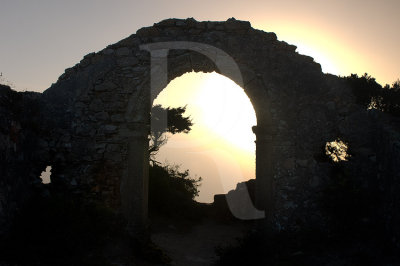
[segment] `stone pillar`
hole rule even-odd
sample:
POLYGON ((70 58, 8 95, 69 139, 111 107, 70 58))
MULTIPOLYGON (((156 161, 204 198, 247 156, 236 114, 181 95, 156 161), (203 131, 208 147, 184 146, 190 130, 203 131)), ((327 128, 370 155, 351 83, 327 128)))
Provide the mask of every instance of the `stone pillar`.
POLYGON ((132 135, 128 138, 128 146, 127 169, 121 180, 121 185, 120 189, 121 193, 121 206, 123 214, 128 223, 128 230, 134 238, 141 237, 142 233, 146 231, 148 214, 148 196, 149 162, 148 147, 149 143, 148 136, 148 126, 143 124, 142 128, 135 130, 132 135))
POLYGON ((273 150, 273 146, 274 132, 271 126, 266 127, 254 126, 253 131, 256 135, 256 189, 255 191, 256 207, 261 210, 264 210, 265 212, 267 222, 273 221, 272 220, 274 209, 274 201, 273 178, 274 174, 273 169, 273 161, 274 157, 273 150))

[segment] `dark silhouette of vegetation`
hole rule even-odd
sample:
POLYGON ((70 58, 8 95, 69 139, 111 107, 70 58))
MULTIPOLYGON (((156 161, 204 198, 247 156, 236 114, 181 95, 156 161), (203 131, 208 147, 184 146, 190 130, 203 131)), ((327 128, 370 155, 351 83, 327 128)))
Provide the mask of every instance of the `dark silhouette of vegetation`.
POLYGON ((185 216, 189 217, 194 215, 197 203, 193 199, 198 196, 201 177, 195 178, 190 177, 189 170, 181 171, 178 166, 166 165, 162 165, 155 160, 155 156, 159 150, 161 146, 167 143, 168 138, 165 134, 189 133, 193 124, 191 119, 183 115, 186 110, 186 106, 174 108, 169 107, 165 108, 160 105, 154 105, 151 112, 152 124, 149 149, 150 158, 149 179, 149 208, 150 212, 172 216, 185 216))
POLYGON ((151 129, 149 149, 150 158, 154 163, 154 157, 158 152, 162 145, 166 144, 168 138, 166 133, 175 134, 179 133, 183 133, 187 134, 191 129, 193 125, 192 120, 188 117, 183 116, 186 110, 186 106, 182 107, 173 108, 169 107, 165 108, 160 105, 156 105, 152 107, 151 114, 151 129))
POLYGON ((111 211, 99 206, 91 205, 82 205, 72 200, 56 196, 46 197, 36 196, 23 208, 13 224, 13 229, 7 240, 0 246, 0 254, 1 262, 8 261, 22 265, 108 265, 100 250, 113 236, 122 232, 117 232, 119 227, 115 224, 117 221, 111 211))
POLYGON ((219 259, 215 264, 219 266, 246 265, 252 265, 290 266, 294 265, 299 266, 340 265, 361 265, 365 266, 386 265, 398 265, 399 261, 397 254, 380 243, 370 242, 361 243, 347 239, 333 238, 323 232, 281 232, 273 234, 260 231, 251 231, 244 237, 239 240, 239 245, 215 249, 219 259))
POLYGON ((398 80, 391 85, 393 86, 388 85, 388 84, 383 87, 372 77, 366 73, 360 77, 356 74, 352 74, 345 79, 351 87, 353 92, 356 97, 358 103, 363 105, 368 108, 372 108, 376 109, 392 114, 396 116, 400 116, 400 80, 398 80))
POLYGON ((198 196, 201 177, 195 178, 190 177, 189 170, 180 171, 178 166, 161 166, 157 164, 150 165, 149 174, 149 209, 151 213, 156 213, 170 216, 191 218, 195 215, 197 202, 194 201, 194 197, 198 196))
MULTIPOLYGON (((28 128, 33 131, 39 133, 46 132, 40 120, 46 119, 41 115, 41 111, 43 104, 40 99, 40 94, 35 92, 17 92, 13 90, 8 86, 0 84, 0 105, 2 109, 7 111, 10 115, 10 118, 15 121, 19 121, 24 128, 28 128)), ((4 120, 2 124, 7 124, 4 120)))
POLYGON ((125 231, 127 225, 123 218, 114 211, 101 205, 84 203, 74 195, 70 194, 59 195, 51 192, 48 196, 37 195, 30 200, 28 204, 21 209, 18 216, 14 220, 12 230, 5 240, 0 243, 0 265, 82 265, 109 266, 118 264, 125 265, 139 265, 152 263, 165 265, 171 261, 161 249, 156 246, 150 241, 146 243, 138 242, 125 231))
POLYGON ((326 265, 324 264, 315 264, 309 257, 312 252, 318 253, 322 252, 322 234, 302 234, 304 235, 284 233, 270 234, 264 232, 252 231, 239 240, 239 245, 224 248, 218 247, 216 249, 216 253, 219 257, 219 261, 215 265, 219 266, 244 265, 285 265, 289 266, 294 265, 298 266, 321 265, 326 265))

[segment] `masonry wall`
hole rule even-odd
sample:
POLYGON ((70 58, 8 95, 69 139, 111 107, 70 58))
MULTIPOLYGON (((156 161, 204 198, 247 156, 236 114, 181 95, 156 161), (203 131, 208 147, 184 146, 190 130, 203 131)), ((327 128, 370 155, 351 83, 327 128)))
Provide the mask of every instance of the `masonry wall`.
MULTIPOLYGON (((319 197, 328 182, 331 173, 330 164, 319 159, 326 143, 340 137, 351 143, 351 148, 362 154, 362 148, 366 147, 376 153, 374 138, 377 128, 369 113, 356 104, 350 89, 340 78, 322 73, 320 65, 314 62, 312 58, 298 54, 295 46, 278 41, 275 34, 253 29, 250 23, 233 19, 223 22, 198 22, 193 19, 169 19, 138 31, 129 37, 98 52, 87 55, 75 66, 66 70, 59 80, 41 95, 36 97, 42 101, 40 119, 47 118, 41 124, 46 130, 36 134, 40 137, 29 138, 36 146, 32 149, 43 154, 39 156, 24 157, 24 163, 39 165, 32 168, 32 177, 38 176, 46 165, 52 165, 52 183, 62 189, 73 191, 87 201, 96 201, 123 213, 124 201, 141 207, 129 215, 140 216, 145 208, 144 180, 139 177, 145 175, 147 161, 145 152, 150 128, 149 114, 151 105, 150 80, 150 53, 139 48, 143 44, 172 41, 197 42, 219 48, 231 56, 238 65, 243 77, 243 88, 250 99, 257 114, 257 125, 255 132, 257 139, 257 177, 261 191, 267 191, 268 182, 272 180, 272 193, 268 197, 272 199, 273 227, 277 230, 301 230, 307 228, 323 228, 327 226, 327 218, 319 203, 319 197)), ((168 81, 190 71, 221 72, 212 61, 200 53, 186 50, 172 50, 168 56, 168 81)), ((6 142, 10 122, 4 122, 2 139, 6 142)), ((0 192, 7 206, 11 206, 13 201, 5 192, 0 192)), ((2 164, 4 175, 16 176, 12 170, 5 170, 11 163, 2 164)), ((4 158, 18 166, 19 154, 4 158)), ((10 178, 3 178, 1 189, 5 191, 10 178)), ((395 159, 388 168, 395 172, 397 168, 395 159)), ((11 119, 6 107, 2 108, 7 121, 11 119)), ((375 169, 375 164, 368 161, 367 165, 375 169)), ((9 143, 1 149, 10 151, 9 143)), ((21 179, 22 186, 30 182, 21 179)), ((20 195, 25 193, 16 192, 11 194, 20 195)), ((19 185, 10 185, 17 190, 19 185)))
MULTIPOLYGON (((252 29, 249 23, 232 19, 225 22, 197 22, 192 19, 185 20, 166 20, 151 27, 140 29, 137 34, 108 47, 98 53, 89 55, 73 68, 66 70, 57 83, 44 93, 47 102, 51 103, 53 112, 59 117, 59 128, 63 129, 64 152, 60 155, 60 163, 54 168, 55 174, 54 179, 63 179, 65 182, 90 191, 89 197, 105 201, 108 206, 119 207, 120 203, 123 179, 129 176, 128 148, 130 135, 145 139, 149 131, 150 88, 150 56, 148 52, 140 49, 141 44, 170 41, 183 41, 205 43, 218 48, 229 54, 237 63, 243 75, 243 87, 252 102, 257 114, 258 130, 258 149, 272 152, 272 156, 258 156, 258 179, 268 178, 267 173, 262 173, 264 165, 272 164, 273 159, 277 195, 281 195, 281 190, 288 190, 285 202, 298 201, 297 195, 305 195, 298 183, 308 182, 300 178, 304 170, 296 166, 296 158, 309 156, 303 151, 312 149, 320 144, 321 138, 330 132, 325 126, 326 116, 319 121, 314 121, 315 127, 311 132, 305 132, 306 128, 298 123, 299 110, 305 106, 316 106, 321 113, 325 112, 323 102, 317 102, 322 92, 330 87, 325 81, 320 67, 312 58, 300 55, 295 52, 296 47, 278 41, 275 34, 252 29), (310 146, 296 150, 300 138, 310 146), (261 140, 270 135, 274 138, 272 142, 263 144, 261 140), (296 193, 291 192, 291 186, 296 187, 296 193), (298 152, 304 153, 301 157, 298 152)), ((198 53, 182 50, 170 52, 169 58, 168 79, 172 79, 190 71, 220 72, 211 60, 198 53)), ((289 203, 287 213, 293 213, 300 210, 289 203)), ((280 224, 289 224, 293 215, 284 216, 280 214, 276 216, 288 218, 280 224)), ((277 199, 278 206, 284 203, 277 199)), ((135 156, 141 159, 142 153, 135 156)), ((310 118, 305 114, 304 120, 310 118)))
POLYGON ((40 113, 41 102, 39 93, 18 93, 10 89, 8 86, 0 85, 0 240, 8 232, 15 216, 21 211, 27 202, 34 193, 39 193, 41 181, 39 177, 49 159, 46 141, 44 139, 45 134, 40 113))
POLYGON ((381 128, 379 136, 377 140, 378 144, 377 158, 378 166, 378 178, 380 182, 379 188, 382 192, 383 198, 382 204, 383 218, 385 222, 386 229, 389 237, 397 247, 400 247, 400 194, 399 192, 400 186, 400 124, 398 120, 397 123, 388 123, 381 128))

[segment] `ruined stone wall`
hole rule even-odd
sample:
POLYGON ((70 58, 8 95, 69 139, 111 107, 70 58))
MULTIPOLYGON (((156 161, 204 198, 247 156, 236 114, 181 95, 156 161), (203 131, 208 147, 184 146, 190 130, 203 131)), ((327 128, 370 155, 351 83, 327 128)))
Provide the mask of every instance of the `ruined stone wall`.
POLYGON ((376 157, 377 161, 378 173, 377 177, 379 181, 379 188, 382 192, 383 197, 382 206, 383 219, 384 219, 387 232, 389 237, 397 247, 400 247, 400 166, 400 121, 396 121, 398 123, 390 125, 389 122, 382 126, 378 135, 377 142, 377 155, 376 157))
POLYGON ((22 209, 24 205, 41 183, 40 174, 45 168, 45 163, 49 160, 48 155, 47 144, 43 138, 45 135, 42 129, 40 111, 41 105, 39 93, 18 93, 11 90, 8 86, 0 85, 0 192, 0 239, 8 231, 15 216, 22 209))
MULTIPOLYGON (((198 22, 193 19, 170 19, 139 30, 135 34, 98 52, 87 55, 75 66, 66 70, 59 80, 39 97, 43 103, 41 118, 49 118, 42 124, 47 131, 34 141, 42 153, 38 170, 48 165, 52 165, 52 185, 71 191, 89 201, 98 201, 119 211, 123 208, 123 201, 141 205, 141 210, 129 215, 140 216, 145 212, 145 182, 143 178, 146 174, 148 135, 150 128, 149 114, 151 105, 150 80, 150 53, 140 48, 143 44, 178 41, 206 44, 220 49, 226 53, 237 63, 243 78, 242 87, 251 100, 257 116, 257 125, 254 129, 257 139, 257 186, 263 191, 270 191, 268 180, 272 179, 272 195, 260 195, 273 200, 273 227, 278 230, 299 230, 309 227, 325 227, 326 217, 319 204, 321 194, 330 177, 330 164, 320 159, 326 143, 339 137, 349 142, 364 163, 366 173, 376 166, 369 157, 369 149, 376 153, 373 143, 377 128, 370 114, 356 103, 350 90, 341 78, 321 73, 321 67, 310 57, 297 54, 295 46, 278 41, 275 34, 253 29, 250 23, 233 19, 223 22, 198 22), (126 192, 127 187, 134 189, 126 192)), ((198 52, 179 49, 170 51, 168 57, 168 82, 189 71, 222 72, 211 60, 198 52)), ((394 161, 390 166, 396 170, 394 161)), ((162 86, 155 91, 162 91, 162 86)))
MULTIPOLYGON (((326 81, 319 65, 312 58, 295 53, 296 47, 277 40, 276 35, 251 28, 250 23, 232 19, 225 22, 198 22, 192 19, 182 20, 171 19, 158 23, 151 27, 141 29, 135 34, 97 53, 88 55, 76 66, 67 70, 53 86, 44 93, 44 97, 58 117, 59 127, 66 131, 62 134, 65 150, 59 155, 60 163, 54 167, 54 179, 64 179, 66 183, 80 188, 85 187, 90 198, 97 198, 105 201, 107 205, 116 207, 120 205, 121 180, 131 172, 128 156, 129 143, 132 136, 146 142, 149 129, 150 91, 150 56, 148 52, 139 48, 141 44, 171 41, 197 42, 219 48, 233 58, 238 65, 243 77, 243 89, 249 97, 256 111, 257 121, 258 177, 263 178, 263 169, 269 164, 273 164, 275 193, 277 197, 276 217, 281 228, 295 219, 308 219, 303 210, 309 207, 291 203, 299 201, 299 194, 304 199, 308 198, 308 172, 313 168, 312 161, 304 161, 312 155, 312 150, 319 148, 331 133, 331 127, 326 127, 327 121, 324 97, 330 86, 326 81), (264 138, 270 136, 274 139, 269 143, 264 142, 264 138), (274 157, 264 155, 271 150, 274 157)), ((190 71, 221 72, 207 57, 196 52, 184 50, 170 51, 168 66, 168 80, 172 79, 190 71)), ((131 160, 143 160, 143 153, 138 153, 131 160)))
MULTIPOLYGON (((268 173, 263 171, 271 163, 273 167, 274 218, 276 227, 285 230, 294 229, 311 224, 310 217, 318 224, 322 215, 318 215, 318 208, 313 199, 324 178, 325 169, 312 158, 326 142, 336 137, 336 121, 351 111, 351 97, 348 90, 335 78, 322 74, 320 66, 309 57, 295 53, 296 47, 277 40, 276 35, 253 29, 249 23, 232 19, 225 22, 198 22, 192 19, 182 20, 170 19, 140 30, 135 34, 97 53, 89 54, 78 64, 65 72, 53 86, 44 93, 45 101, 50 103, 49 110, 57 116, 56 127, 61 140, 58 146, 57 163, 53 168, 53 180, 73 187, 91 199, 105 201, 108 206, 120 207, 121 180, 136 169, 128 169, 132 165, 128 160, 129 143, 132 136, 146 141, 149 129, 150 89, 150 54, 139 47, 143 44, 172 41, 182 41, 204 43, 219 48, 231 56, 238 65, 243 77, 243 88, 253 104, 257 117, 257 179, 262 180, 268 173), (298 225, 292 221, 300 221, 298 225)), ((191 71, 221 72, 205 55, 186 50, 173 50, 169 52, 168 75, 169 80, 191 71)), ((139 152, 129 160, 143 160, 143 153, 139 152)))

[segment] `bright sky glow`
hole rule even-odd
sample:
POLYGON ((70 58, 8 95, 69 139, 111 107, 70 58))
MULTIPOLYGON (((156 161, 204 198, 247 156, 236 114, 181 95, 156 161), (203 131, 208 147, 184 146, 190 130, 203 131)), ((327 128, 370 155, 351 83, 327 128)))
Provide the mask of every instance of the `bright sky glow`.
POLYGON ((270 29, 278 32, 278 39, 297 46, 296 52, 313 57, 315 62, 320 64, 323 72, 343 76, 357 72, 357 69, 364 69, 364 71, 368 71, 369 66, 360 54, 358 50, 353 47, 347 42, 336 36, 334 32, 329 32, 317 25, 310 25, 306 23, 301 23, 297 22, 295 25, 289 21, 282 23, 272 23, 265 22, 257 24, 254 26, 260 29, 270 29), (343 58, 347 59, 345 65, 343 58))
POLYGON ((202 202, 212 202, 214 194, 225 193, 234 188, 238 182, 254 178, 255 170, 255 136, 251 129, 256 123, 256 116, 249 99, 242 88, 229 79, 216 73, 196 73, 192 72, 174 80, 161 92, 153 103, 174 107, 187 105, 187 114, 193 118, 194 125, 191 132, 187 135, 179 134, 170 137, 169 141, 160 151, 157 157, 158 161, 182 164, 182 168, 190 169, 192 173, 202 176, 203 180, 198 200, 202 202))

